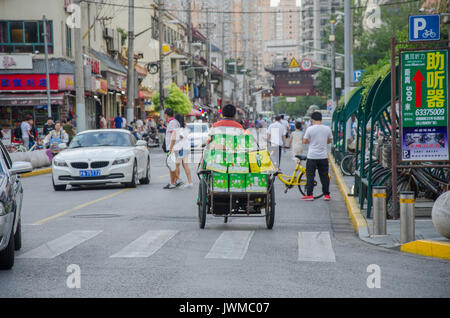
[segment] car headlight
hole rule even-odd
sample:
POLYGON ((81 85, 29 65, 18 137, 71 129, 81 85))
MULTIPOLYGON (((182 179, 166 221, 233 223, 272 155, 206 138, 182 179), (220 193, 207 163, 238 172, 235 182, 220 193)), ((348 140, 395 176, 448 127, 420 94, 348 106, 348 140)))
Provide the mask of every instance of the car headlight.
POLYGON ((67 163, 65 161, 61 160, 54 159, 54 165, 60 167, 68 167, 67 163))
POLYGON ((3 203, 0 202, 0 216, 2 216, 6 214, 6 211, 4 206, 3 203))
POLYGON ((115 165, 128 163, 131 159, 131 157, 126 158, 118 159, 114 160, 112 165, 115 165))

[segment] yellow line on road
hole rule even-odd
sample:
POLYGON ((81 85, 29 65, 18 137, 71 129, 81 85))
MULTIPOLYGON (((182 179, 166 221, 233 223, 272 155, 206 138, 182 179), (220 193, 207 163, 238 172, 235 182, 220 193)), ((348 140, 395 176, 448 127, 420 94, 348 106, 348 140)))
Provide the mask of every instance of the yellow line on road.
POLYGON ((41 225, 57 218, 65 215, 69 213, 86 207, 99 202, 102 201, 109 199, 122 193, 126 191, 131 190, 127 188, 128 189, 123 189, 119 191, 99 198, 76 206, 72 208, 65 210, 54 215, 43 219, 32 224, 35 225, 41 225))

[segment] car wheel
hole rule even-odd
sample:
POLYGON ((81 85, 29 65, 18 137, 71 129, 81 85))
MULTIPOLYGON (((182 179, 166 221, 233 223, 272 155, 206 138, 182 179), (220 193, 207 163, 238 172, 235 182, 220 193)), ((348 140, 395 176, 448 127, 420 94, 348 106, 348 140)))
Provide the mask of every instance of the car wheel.
POLYGON ((66 189, 66 185, 55 185, 53 178, 53 177, 52 175, 52 180, 54 191, 65 191, 66 189))
POLYGON ((137 165, 135 160, 133 167, 133 170, 131 182, 125 184, 126 187, 129 188, 136 188, 137 169, 137 165))
POLYGON ((146 170, 146 177, 144 178, 139 180, 140 184, 149 184, 150 182, 150 158, 148 158, 148 160, 146 170))
POLYGON ((0 251, 0 270, 7 270, 12 268, 14 264, 14 249, 15 251, 14 244, 14 236, 13 229, 12 229, 8 244, 6 248, 2 251, 0 251))
POLYGON ((14 246, 16 251, 20 250, 22 246, 21 228, 21 221, 19 218, 19 220, 16 232, 14 236, 14 246))

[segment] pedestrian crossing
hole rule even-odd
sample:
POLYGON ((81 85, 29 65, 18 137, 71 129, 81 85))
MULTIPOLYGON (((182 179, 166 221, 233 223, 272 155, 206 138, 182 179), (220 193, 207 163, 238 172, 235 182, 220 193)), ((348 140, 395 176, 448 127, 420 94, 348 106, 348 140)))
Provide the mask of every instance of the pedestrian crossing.
MULTIPOLYGON (((242 261, 252 250, 252 244, 257 244, 259 239, 255 240, 255 231, 235 230, 230 230, 226 231, 222 231, 213 243, 205 240, 201 241, 211 245, 208 251, 203 258, 209 260, 214 259, 242 261)), ((108 257, 111 259, 149 258, 161 250, 170 242, 185 244, 180 234, 181 231, 173 230, 149 230, 144 233, 108 257)), ((17 257, 21 259, 52 259, 72 250, 80 248, 88 241, 97 239, 102 230, 92 231, 86 231, 81 230, 70 232, 23 253, 17 257)), ((329 232, 298 232, 297 239, 297 262, 323 262, 332 263, 336 262, 335 252, 333 248, 332 240, 329 232)))

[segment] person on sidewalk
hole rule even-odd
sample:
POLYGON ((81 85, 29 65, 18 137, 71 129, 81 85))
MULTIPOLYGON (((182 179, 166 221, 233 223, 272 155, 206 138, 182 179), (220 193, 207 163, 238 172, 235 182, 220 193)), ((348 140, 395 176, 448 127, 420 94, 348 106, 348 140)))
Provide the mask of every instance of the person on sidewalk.
POLYGON ((175 120, 179 121, 180 127, 175 130, 172 134, 171 142, 169 148, 170 153, 174 152, 176 157, 176 171, 180 171, 180 163, 183 167, 188 181, 188 184, 184 187, 188 188, 192 188, 193 186, 189 164, 189 161, 191 150, 189 139, 190 130, 186 127, 185 123, 184 118, 181 114, 175 114, 175 120))
MULTIPOLYGON (((176 129, 180 127, 180 123, 174 118, 174 114, 172 108, 166 108, 164 113, 164 117, 167 124, 167 127, 165 139, 165 144, 170 145, 172 139, 172 135, 176 130, 176 129)), ((170 183, 165 186, 164 189, 173 189, 183 184, 183 183, 179 178, 179 168, 174 171, 170 170, 169 166, 167 166, 169 170, 170 174, 170 183)), ((167 156, 170 156, 171 152, 167 152, 167 156)), ((166 163, 167 165, 167 160, 166 163)))
POLYGON ((25 119, 21 124, 20 126, 21 128, 21 138, 24 145, 27 150, 31 149, 30 148, 30 140, 34 139, 31 133, 31 129, 33 124, 33 119, 31 115, 27 115, 26 114, 25 119))
POLYGON ((322 124, 322 114, 319 112, 315 112, 311 115, 312 125, 306 131, 303 138, 303 144, 309 144, 306 167, 307 181, 307 194, 301 199, 304 201, 313 201, 314 199, 313 192, 316 169, 318 170, 324 196, 324 200, 331 201, 329 189, 329 179, 328 175, 329 171, 328 154, 328 146, 333 140, 331 129, 327 126, 322 124))
POLYGON ((285 126, 281 122, 281 116, 277 115, 275 118, 275 122, 271 124, 268 128, 267 133, 267 139, 270 153, 273 159, 274 165, 279 168, 281 163, 281 155, 283 147, 286 143, 286 130, 285 126))
POLYGON ((297 156, 301 156, 303 153, 303 145, 302 140, 303 138, 302 125, 299 121, 295 122, 295 130, 291 135, 289 143, 289 146, 292 150, 292 154, 294 158, 297 156))
POLYGON ((55 123, 53 121, 52 117, 48 117, 46 124, 44 124, 43 129, 43 135, 46 136, 48 135, 50 131, 55 129, 55 123))
POLYGON ((123 124, 123 120, 121 116, 119 115, 121 114, 117 114, 117 115, 114 120, 115 128, 117 129, 121 129, 123 124))

